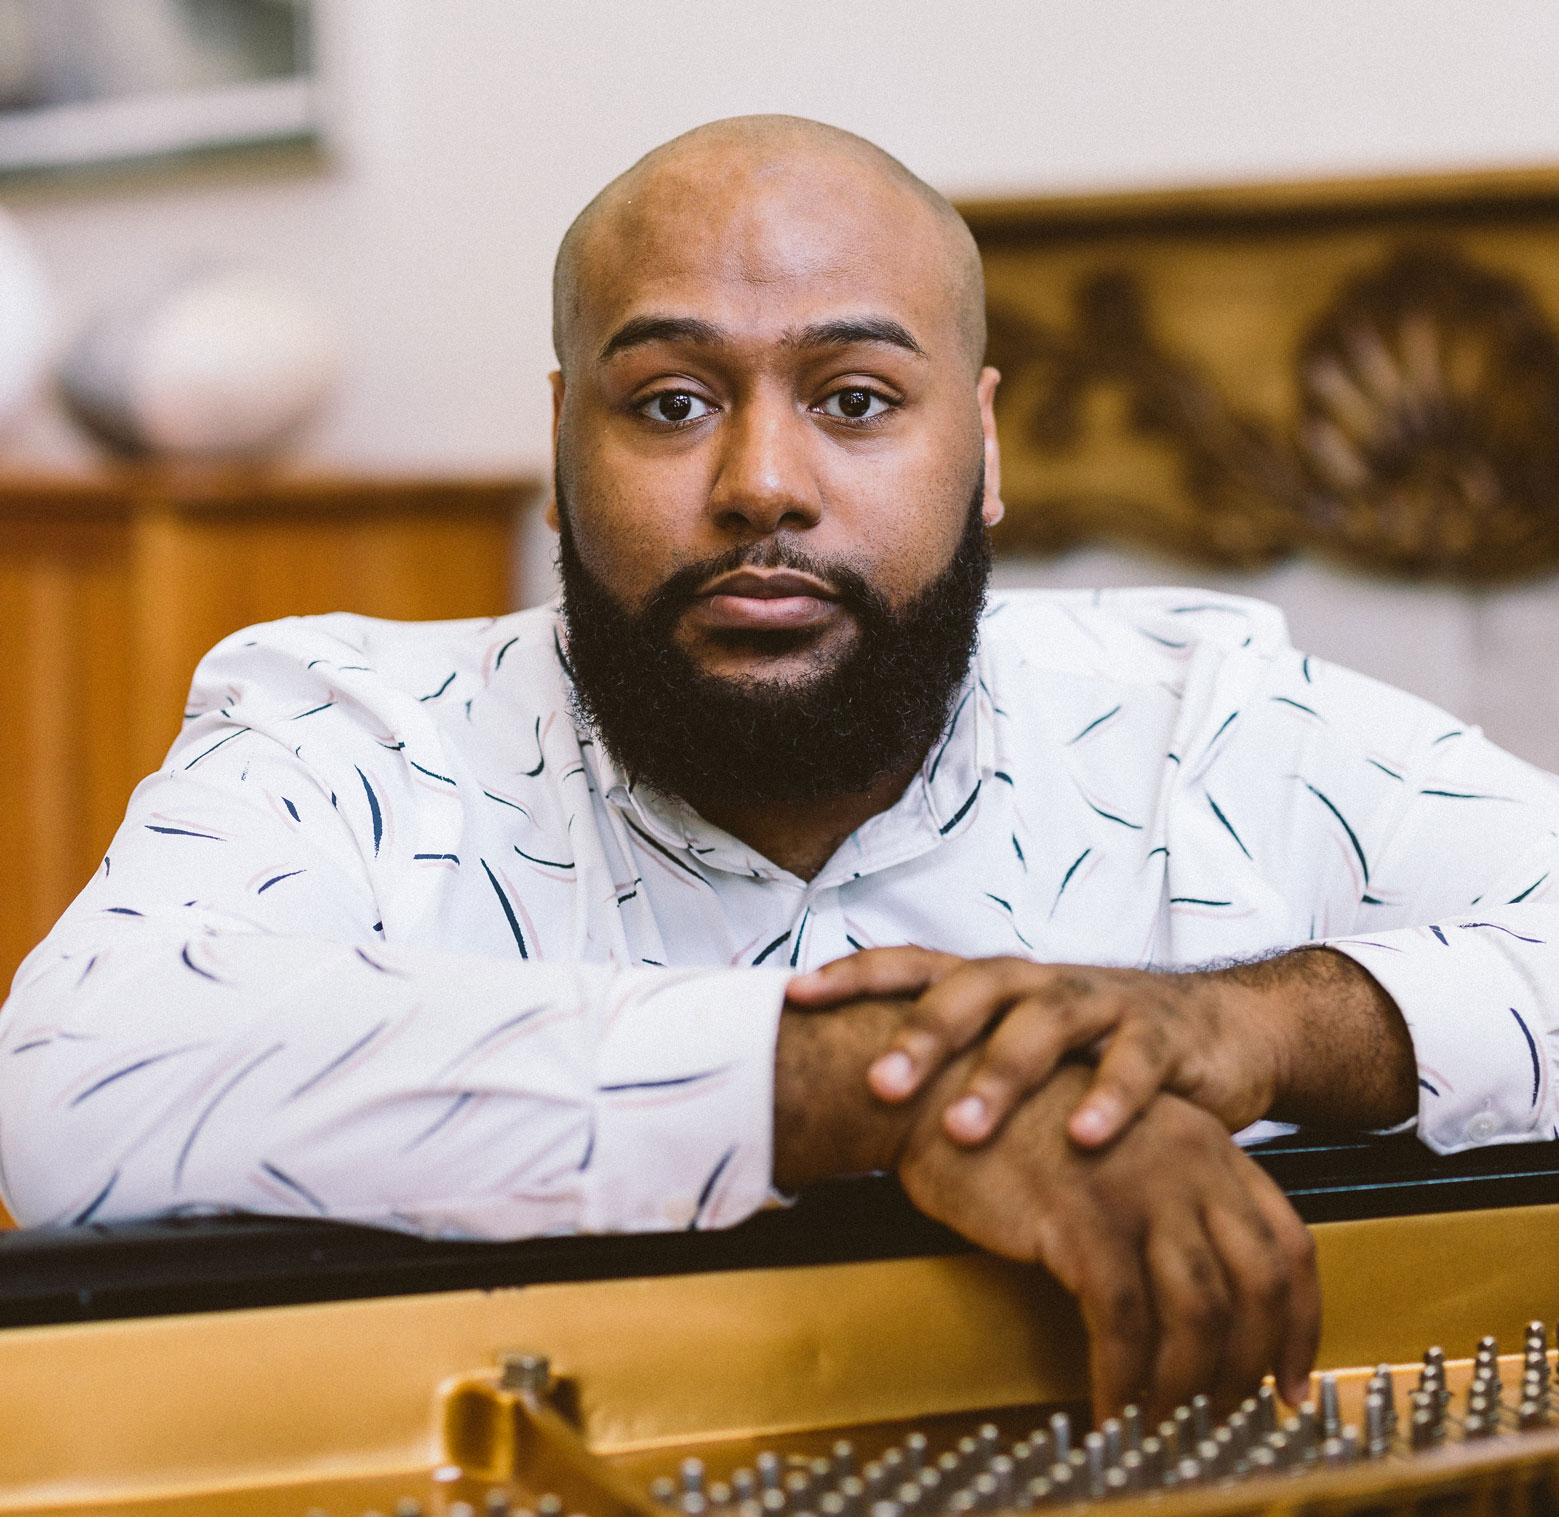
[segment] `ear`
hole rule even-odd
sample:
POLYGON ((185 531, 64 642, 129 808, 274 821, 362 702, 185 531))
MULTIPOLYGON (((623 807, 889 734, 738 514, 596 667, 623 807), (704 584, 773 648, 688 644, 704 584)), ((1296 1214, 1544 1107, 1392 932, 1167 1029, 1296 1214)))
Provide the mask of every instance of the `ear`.
MULTIPOLYGON (((560 421, 565 391, 565 385, 561 370, 554 370, 548 377, 552 398, 552 448, 555 472, 560 421)), ((559 530, 559 521, 554 480, 554 486, 549 495, 545 510, 545 519, 549 527, 555 532, 559 530)))
POLYGON ((987 365, 982 369, 977 384, 977 393, 983 436, 985 474, 982 518, 987 528, 996 525, 1005 515, 1005 507, 1001 497, 1001 473, 1000 452, 994 413, 995 393, 1001 377, 999 371, 987 365))

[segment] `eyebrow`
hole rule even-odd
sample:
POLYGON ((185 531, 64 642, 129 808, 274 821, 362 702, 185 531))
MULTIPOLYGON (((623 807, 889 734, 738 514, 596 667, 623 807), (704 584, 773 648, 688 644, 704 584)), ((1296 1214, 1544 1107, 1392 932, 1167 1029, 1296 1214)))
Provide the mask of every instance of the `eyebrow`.
MULTIPOLYGON (((924 357, 924 350, 903 324, 886 317, 854 317, 821 321, 784 334, 782 341, 787 348, 802 349, 850 346, 860 344, 887 344, 924 357)), ((710 347, 725 346, 731 338, 723 328, 699 318, 664 315, 643 315, 627 321, 606 340, 597 357, 601 363, 629 349, 657 342, 681 343, 710 347)))

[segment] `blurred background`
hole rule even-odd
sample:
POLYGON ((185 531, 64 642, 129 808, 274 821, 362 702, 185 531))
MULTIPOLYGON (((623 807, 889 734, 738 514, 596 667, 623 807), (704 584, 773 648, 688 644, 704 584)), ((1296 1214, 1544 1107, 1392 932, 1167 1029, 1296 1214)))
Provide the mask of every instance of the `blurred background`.
POLYGON ((0 974, 6 974, 93 869, 131 785, 166 749, 198 651, 250 619, 335 608, 413 617, 488 614, 546 598, 552 550, 536 509, 549 473, 549 276, 559 235, 594 191, 650 147, 703 120, 756 110, 813 115, 873 138, 967 209, 988 257, 1014 513, 999 573, 1004 584, 1194 583, 1278 600, 1300 645, 1422 692, 1538 763, 1559 767, 1559 343, 1559 9, 1549 0, 1174 0, 898 0, 891 6, 546 0, 0 0, 0 858, 0 974))

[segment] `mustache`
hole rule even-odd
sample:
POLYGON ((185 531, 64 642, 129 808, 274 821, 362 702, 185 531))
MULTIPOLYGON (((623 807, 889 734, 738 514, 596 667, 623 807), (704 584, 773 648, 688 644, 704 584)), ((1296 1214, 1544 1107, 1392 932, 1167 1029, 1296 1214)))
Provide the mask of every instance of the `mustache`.
POLYGON ((658 625, 668 625, 699 597, 703 588, 716 578, 744 568, 790 570, 814 577, 830 587, 841 606, 861 617, 880 617, 892 612, 885 597, 849 562, 822 559, 781 538, 770 538, 758 543, 738 546, 724 553, 686 564, 669 576, 649 597, 638 617, 658 625))

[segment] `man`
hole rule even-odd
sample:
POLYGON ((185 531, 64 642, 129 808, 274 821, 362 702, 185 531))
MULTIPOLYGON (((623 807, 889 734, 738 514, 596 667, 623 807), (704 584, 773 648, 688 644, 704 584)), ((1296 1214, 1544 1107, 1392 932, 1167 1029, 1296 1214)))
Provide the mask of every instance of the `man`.
POLYGON ((0 1027, 0 1185, 22 1222, 66 1224, 210 1207, 297 1212, 470 1237, 727 1225, 823 1176, 896 1168, 917 1204, 990 1249, 1052 1268, 1082 1302, 1098 1407, 1240 1393, 1269 1368, 1290 1397, 1302 1393, 1319 1325, 1310 1241, 1283 1197, 1228 1136, 1262 1117, 1382 1128, 1412 1121, 1436 1148, 1547 1136, 1553 1121, 1550 933, 1559 797, 1552 782, 1417 701, 1292 653, 1268 607, 1182 592, 1000 597, 984 609, 988 526, 1002 513, 979 263, 966 229, 942 199, 869 143, 808 121, 759 117, 712 124, 659 149, 601 192, 564 239, 555 280, 557 501, 563 605, 494 621, 414 626, 335 616, 250 629, 215 649, 198 671, 186 733, 142 788, 98 876, 22 969, 0 1027))

